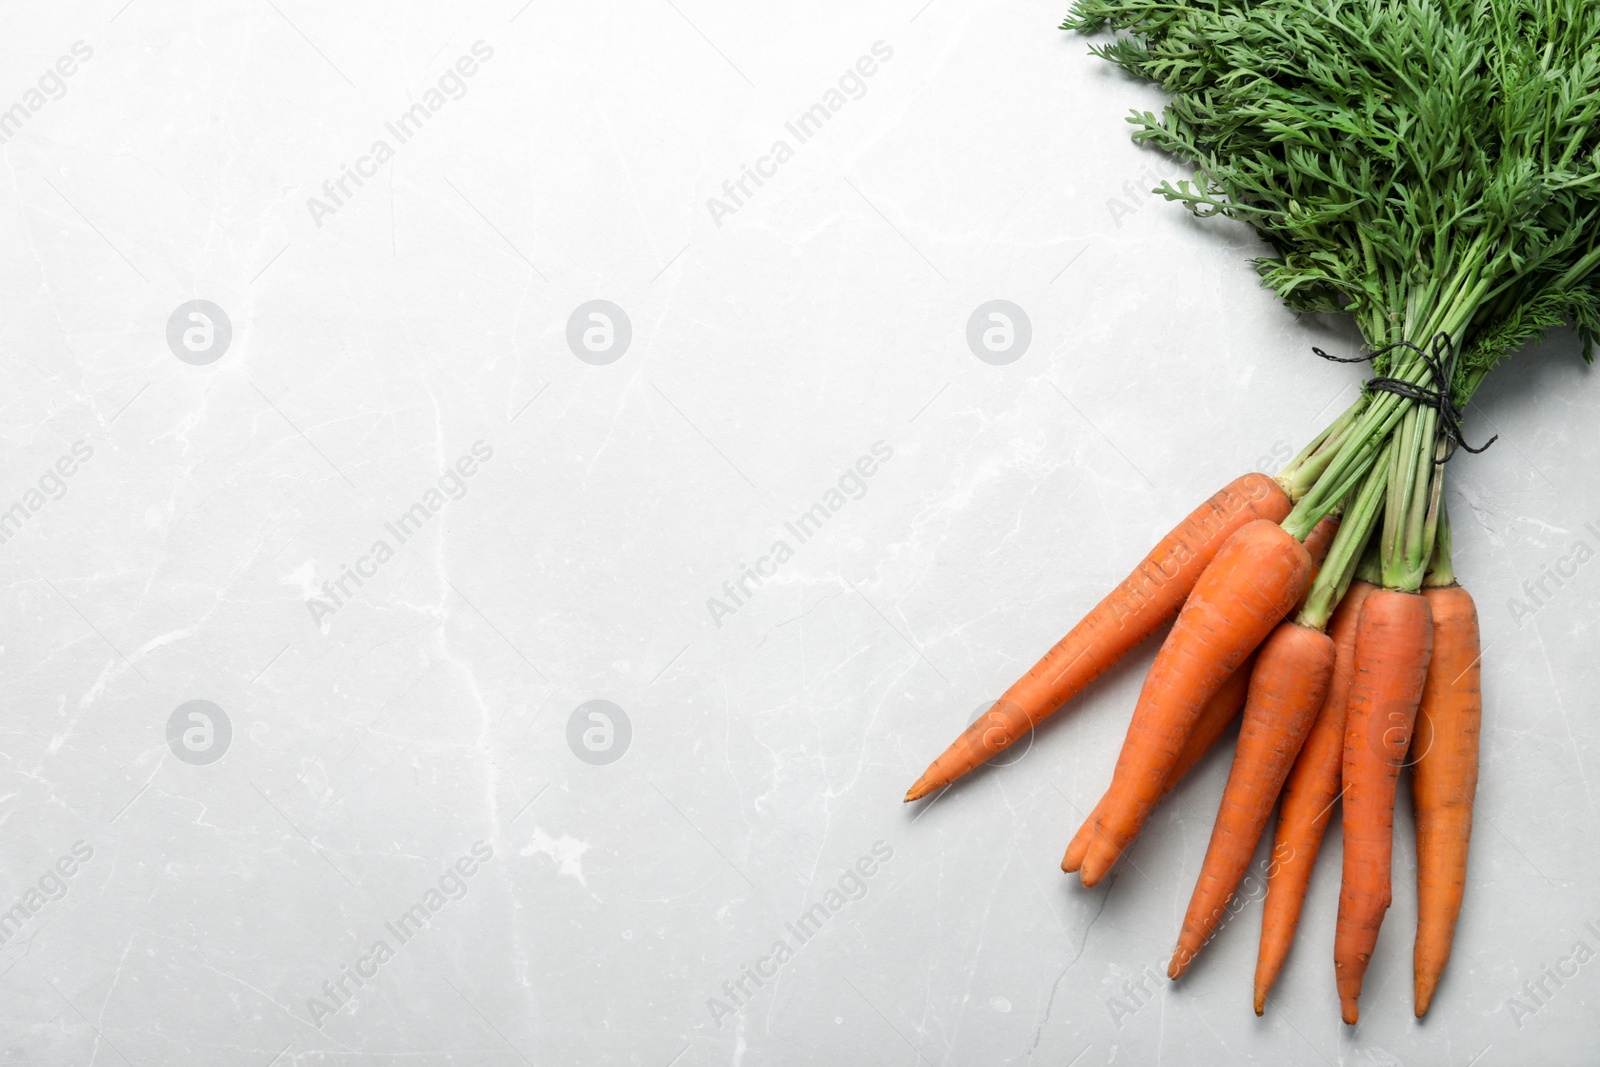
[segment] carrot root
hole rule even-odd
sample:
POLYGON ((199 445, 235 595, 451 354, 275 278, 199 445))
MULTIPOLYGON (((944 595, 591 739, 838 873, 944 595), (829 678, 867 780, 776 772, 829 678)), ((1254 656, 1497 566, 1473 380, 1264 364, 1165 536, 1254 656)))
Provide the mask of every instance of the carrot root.
POLYGON ((1482 704, 1479 667, 1480 641, 1476 608, 1469 593, 1459 586, 1424 589, 1433 616, 1434 650, 1423 691, 1412 749, 1412 788, 1416 819, 1418 870, 1418 923, 1414 951, 1414 1012, 1419 1019, 1427 1012, 1450 954, 1463 896, 1478 770, 1482 704))
MULTIPOLYGON (((1218 740, 1244 707, 1254 660, 1253 654, 1228 679, 1207 703, 1186 739, 1176 764, 1164 783, 1162 796, 1171 791, 1218 740)), ((1062 869, 1070 874, 1079 871, 1088 850, 1093 826, 1105 812, 1103 805, 1098 805, 1070 842, 1062 862, 1062 869)), ((1316 569, 1324 560, 1339 526, 1339 518, 1331 516, 1322 519, 1303 543, 1314 566, 1309 582, 1314 580, 1316 569)))
POLYGON ((1237 748, 1208 848, 1168 970, 1169 978, 1178 979, 1214 932, 1248 866, 1284 782, 1325 700, 1334 667, 1333 640, 1321 631, 1290 622, 1278 626, 1261 646, 1251 681, 1237 748))
POLYGON ((1358 998, 1391 895, 1393 808, 1399 770, 1408 748, 1432 653, 1432 619, 1429 599, 1418 593, 1379 590, 1368 595, 1362 605, 1355 642, 1355 674, 1347 716, 1343 761, 1343 865, 1335 942, 1335 973, 1344 1023, 1353 1025, 1359 1018, 1358 998))
POLYGON ((1354 674, 1354 649, 1356 628, 1362 603, 1375 587, 1363 581, 1354 581, 1329 622, 1328 633, 1334 645, 1334 670, 1324 703, 1284 786, 1264 901, 1260 944, 1254 980, 1254 1010, 1259 1017, 1292 945, 1318 852, 1341 789, 1346 712, 1354 674))
POLYGON ((910 803, 957 779, 999 754, 1068 702, 1136 646, 1176 615, 1201 575, 1232 534, 1253 521, 1279 522, 1290 512, 1291 502, 1274 480, 1263 474, 1250 472, 1218 491, 1157 543, 1131 574, 1100 602, 928 767, 904 796, 910 803))
POLYGON ((1096 885, 1138 833, 1206 703, 1293 606, 1305 588, 1312 564, 1303 545, 1274 523, 1258 520, 1240 529, 1225 544, 1195 586, 1147 676, 1126 737, 1080 875, 1084 886, 1096 885))
MULTIPOLYGON (((1245 705, 1254 659, 1253 655, 1228 679, 1206 705, 1186 740, 1177 762, 1169 773, 1162 789, 1163 797, 1177 785, 1223 734, 1245 705)), ((1078 871, 1087 852, 1093 827, 1105 809, 1099 804, 1069 843, 1061 868, 1070 874, 1078 871)))

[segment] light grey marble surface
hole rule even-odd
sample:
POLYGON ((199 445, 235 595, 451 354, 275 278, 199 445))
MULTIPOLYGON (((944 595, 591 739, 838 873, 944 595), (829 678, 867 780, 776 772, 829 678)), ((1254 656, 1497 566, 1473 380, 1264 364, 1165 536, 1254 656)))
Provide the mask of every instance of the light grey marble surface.
POLYGON ((53 1065, 708 1064, 1584 1064, 1597 1062, 1596 706, 1600 391, 1565 333, 1498 373, 1467 422, 1498 445, 1451 467, 1459 571, 1479 596, 1485 638, 1485 753, 1467 901, 1449 973, 1426 1023, 1410 1017, 1411 823, 1401 803, 1395 898, 1354 1031, 1339 1024, 1331 964, 1338 844, 1320 862, 1299 943, 1264 1020, 1249 1008, 1260 904, 1247 904, 1178 986, 1160 977, 1203 852, 1228 757, 1215 752, 1160 810, 1112 884, 1086 892, 1056 869, 1066 839, 1105 786, 1149 648, 1036 738, 1021 758, 917 808, 899 800, 922 766, 1199 499, 1245 468, 1273 469, 1352 394, 1361 371, 1315 360, 1310 345, 1351 347, 1348 331, 1295 320, 1255 284, 1248 232, 1196 221, 1144 192, 1170 168, 1129 143, 1122 114, 1158 103, 1055 29, 1065 6, 1032 2, 761 5, 699 0, 612 3, 70 0, 3 7, 0 347, 5 362, 3 847, 0 1063, 53 1065), (994 299, 1022 309, 1007 361, 969 349, 968 320, 994 299), (1549 568, 1571 575, 1531 612, 1523 586, 1549 568))

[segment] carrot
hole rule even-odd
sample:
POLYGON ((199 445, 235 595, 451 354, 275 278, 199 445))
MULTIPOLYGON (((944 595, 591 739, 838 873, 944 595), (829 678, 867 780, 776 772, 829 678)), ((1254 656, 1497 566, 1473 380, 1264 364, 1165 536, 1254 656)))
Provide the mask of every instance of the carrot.
POLYGON ((1434 650, 1423 691, 1413 745, 1412 788, 1416 819, 1418 866, 1418 925, 1414 951, 1414 1010, 1417 1017, 1425 1015, 1450 954, 1454 930, 1461 908, 1478 770, 1478 751, 1482 706, 1479 672, 1479 627, 1472 596, 1459 585, 1423 590, 1433 613, 1434 650))
POLYGON ((1357 1000, 1391 894, 1393 804, 1399 771, 1407 749, 1433 650, 1431 602, 1421 594, 1382 588, 1369 594, 1361 608, 1355 642, 1355 674, 1348 707, 1343 756, 1343 866, 1335 942, 1336 978, 1344 1023, 1353 1025, 1358 1019, 1357 1000))
MULTIPOLYGON (((1223 684, 1201 712, 1162 788, 1162 797, 1172 790, 1221 736, 1245 704, 1254 658, 1253 654, 1223 684)), ((1074 872, 1079 869, 1089 846, 1093 827, 1104 810, 1103 801, 1084 823, 1069 845, 1062 863, 1063 871, 1074 872)))
POLYGON ((1269 871, 1263 910, 1261 938, 1254 983, 1254 1007, 1257 1015, 1263 1014, 1265 1001, 1282 967, 1292 943, 1315 862, 1334 805, 1340 794, 1347 706, 1354 675, 1353 663, 1355 638, 1361 604, 1376 587, 1363 581, 1354 581, 1332 617, 1327 630, 1334 646, 1334 671, 1324 703, 1285 784, 1272 854, 1278 861, 1269 871))
POLYGON ((1200 576, 1231 535, 1250 522, 1265 519, 1278 522, 1288 515, 1292 503, 1272 477, 1252 472, 1234 480, 1211 497, 1166 535, 1130 574, 939 756, 905 794, 906 802, 916 800, 966 774, 1004 750, 1079 693, 1137 645, 1176 615, 1200 576))
POLYGON ((1185 741, 1177 760, 1164 783, 1162 796, 1171 791, 1218 740, 1246 704, 1249 686, 1257 656, 1254 652, 1222 685, 1201 712, 1185 741))
MULTIPOLYGON (((1186 739, 1177 761, 1163 785, 1161 798, 1171 791, 1220 737, 1245 705, 1250 675, 1255 659, 1253 654, 1234 672, 1205 706, 1186 739)), ((1105 809, 1098 804, 1095 810, 1070 842, 1062 863, 1062 869, 1070 873, 1079 870, 1088 848, 1093 826, 1105 809)), ((1339 526, 1339 519, 1329 516, 1321 520, 1304 542, 1315 568, 1323 562, 1339 526)))
POLYGON ((1238 744, 1208 848, 1168 970, 1169 979, 1177 979, 1214 932, 1250 860, 1288 773, 1325 700, 1334 667, 1334 643, 1326 633, 1298 623, 1286 622, 1278 626, 1261 646, 1251 679, 1238 744))
POLYGON ((1089 849, 1080 872, 1084 886, 1096 885, 1137 833, 1157 798, 1201 710, 1227 679, 1297 602, 1307 583, 1313 565, 1303 545, 1277 524, 1259 519, 1243 527, 1229 539, 1197 583, 1158 654, 1142 688, 1089 849))

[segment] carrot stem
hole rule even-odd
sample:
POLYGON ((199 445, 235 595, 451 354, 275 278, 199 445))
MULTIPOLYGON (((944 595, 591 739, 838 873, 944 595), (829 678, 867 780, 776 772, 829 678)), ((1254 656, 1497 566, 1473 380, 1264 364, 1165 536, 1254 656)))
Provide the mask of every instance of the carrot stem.
MULTIPOLYGON (((1324 630, 1353 578, 1356 565, 1373 533, 1383 501, 1390 468, 1388 462, 1377 462, 1370 468, 1364 481, 1346 510, 1326 560, 1313 582, 1304 607, 1295 621, 1314 629, 1324 630)), ((1386 443, 1383 447, 1391 451, 1394 445, 1386 443)))
POLYGON ((1367 547, 1356 569, 1356 580, 1363 581, 1375 587, 1381 586, 1381 558, 1378 544, 1376 540, 1369 540, 1367 547))
POLYGON ((1310 489, 1338 454, 1359 414, 1365 409, 1370 395, 1364 390, 1356 401, 1320 433, 1276 476, 1279 483, 1292 501, 1298 502, 1310 489))
POLYGON ((1452 536, 1445 505, 1441 497, 1439 502, 1437 531, 1435 536, 1433 559, 1424 582, 1424 587, 1447 587, 1456 584, 1452 553, 1452 536))
MULTIPOLYGON (((1301 540, 1310 529, 1344 499, 1377 460, 1384 444, 1410 413, 1422 406, 1416 401, 1389 391, 1367 392, 1368 400, 1342 435, 1335 455, 1323 461, 1315 483, 1299 497, 1294 510, 1282 525, 1301 540)), ((1378 346, 1407 339, 1426 349, 1437 335, 1446 334, 1453 346, 1459 346, 1490 293, 1488 279, 1482 277, 1486 238, 1481 234, 1462 251, 1453 271, 1441 262, 1431 281, 1421 289, 1412 289, 1406 300, 1406 313, 1393 333, 1381 328, 1363 327, 1368 345, 1378 346)), ((1427 386, 1433 377, 1427 359, 1412 349, 1404 348, 1374 361, 1374 371, 1416 386, 1427 386)))
POLYGON ((1438 412, 1433 408, 1418 406, 1409 411, 1403 419, 1390 458, 1390 475, 1383 530, 1383 575, 1385 588, 1418 592, 1432 553, 1442 483, 1445 442, 1436 437, 1438 412))

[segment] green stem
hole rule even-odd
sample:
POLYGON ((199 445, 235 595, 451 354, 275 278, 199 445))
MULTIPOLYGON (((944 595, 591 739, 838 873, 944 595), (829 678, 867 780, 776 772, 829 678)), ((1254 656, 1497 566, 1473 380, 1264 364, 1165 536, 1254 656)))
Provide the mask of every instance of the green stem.
POLYGON ((1390 454, 1390 478, 1384 518, 1382 571, 1384 588, 1415 593, 1420 589, 1432 553, 1442 483, 1444 443, 1436 434, 1437 410, 1427 407, 1415 407, 1407 413, 1390 454))
MULTIPOLYGON (((1337 455, 1327 462, 1315 485, 1303 495, 1283 524, 1286 530, 1302 540, 1352 489, 1368 472, 1385 440, 1413 402, 1392 392, 1370 393, 1369 402, 1354 425, 1347 433, 1337 455)), ((1424 385, 1429 376, 1426 364, 1412 354, 1405 366, 1394 368, 1392 376, 1415 385, 1424 385)))
POLYGON ((1386 588, 1390 586, 1398 566, 1397 558, 1403 554, 1403 527, 1406 517, 1406 500, 1409 488, 1409 477, 1414 469, 1415 419, 1404 418, 1394 434, 1394 444, 1388 454, 1389 472, 1380 541, 1382 561, 1382 583, 1386 588))
POLYGON ((1308 592, 1305 604, 1296 620, 1300 624, 1324 631, 1335 608, 1346 592, 1380 515, 1390 472, 1387 454, 1395 450, 1393 441, 1386 441, 1381 447, 1385 461, 1372 464, 1361 486, 1347 507, 1323 565, 1308 592))
POLYGON ((1356 569, 1355 578, 1374 586, 1380 586, 1382 582, 1381 569, 1381 552, 1377 539, 1369 539, 1367 546, 1356 569))
POLYGON ((1456 577, 1453 569, 1452 536, 1446 509, 1441 498, 1438 510, 1438 523, 1433 556, 1427 575, 1423 583, 1425 587, 1446 587, 1456 584, 1456 577))
POLYGON ((1364 390, 1356 401, 1314 438, 1275 478, 1292 501, 1299 501, 1315 483, 1338 453, 1356 419, 1368 403, 1369 396, 1364 390))
MULTIPOLYGON (((1370 471, 1385 441, 1417 403, 1395 393, 1384 391, 1373 393, 1342 434, 1334 454, 1321 460, 1315 484, 1305 491, 1282 524, 1286 531, 1303 540, 1323 517, 1330 513, 1370 471)), ((1477 277, 1482 251, 1476 241, 1463 264, 1442 288, 1444 303, 1426 315, 1417 310, 1422 298, 1414 291, 1400 335, 1425 348, 1441 333, 1448 335, 1453 346, 1459 346, 1481 303, 1489 283, 1477 277)), ((1382 369, 1388 376, 1419 386, 1434 384, 1427 360, 1411 349, 1398 349, 1382 369)))

